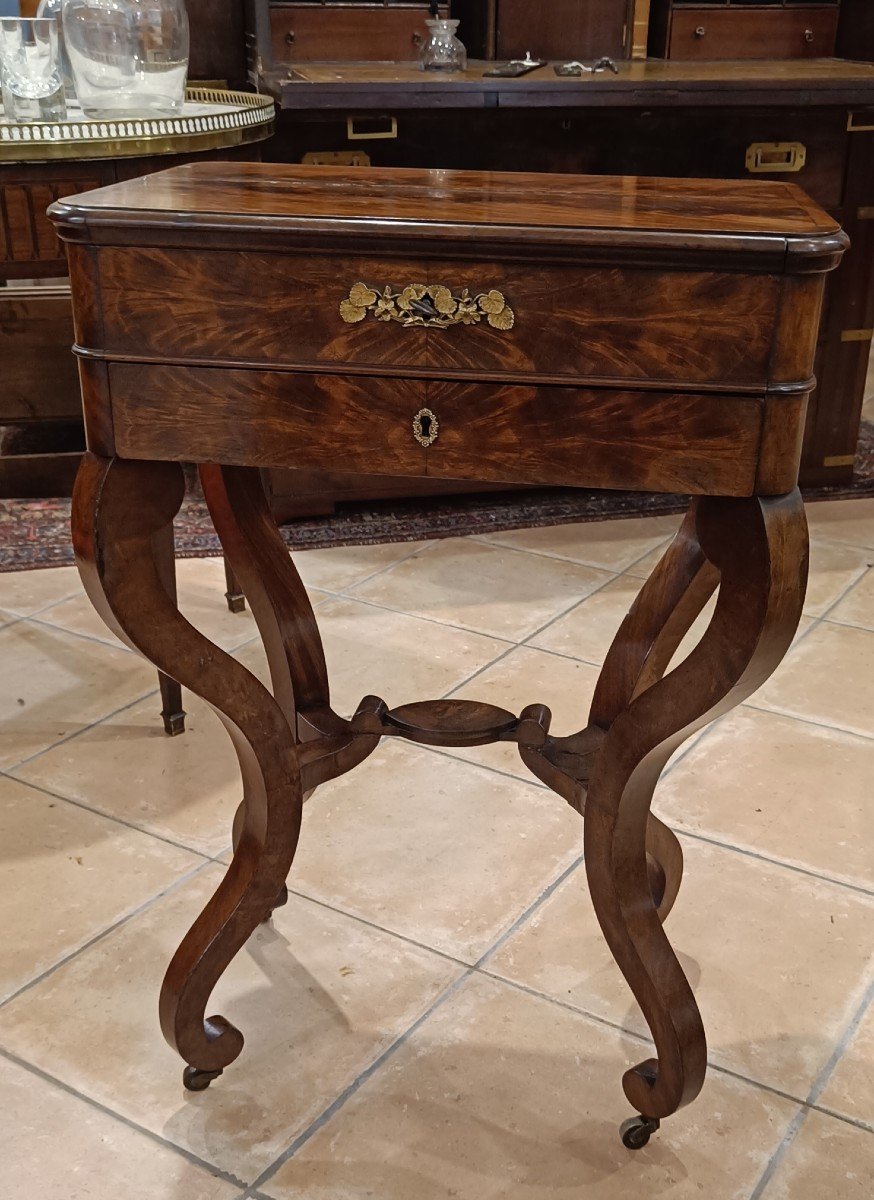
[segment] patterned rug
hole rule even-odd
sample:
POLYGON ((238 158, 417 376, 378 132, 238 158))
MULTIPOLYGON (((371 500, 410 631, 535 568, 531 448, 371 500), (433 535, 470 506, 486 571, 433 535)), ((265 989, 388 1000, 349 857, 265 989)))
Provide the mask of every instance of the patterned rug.
MULTIPOLYGON (((571 489, 543 489, 453 497, 422 498, 414 501, 388 501, 341 505, 333 515, 298 521, 282 528, 283 538, 291 549, 309 549, 430 539, 635 516, 679 513, 685 510, 689 499, 681 496, 571 489)), ((69 531, 70 500, 0 500, 0 572, 67 565, 73 562, 69 531)), ((178 557, 209 557, 222 553, 206 507, 193 488, 175 523, 178 557)), ((874 496, 874 423, 863 422, 854 480, 846 485, 804 490, 807 502, 874 496)))

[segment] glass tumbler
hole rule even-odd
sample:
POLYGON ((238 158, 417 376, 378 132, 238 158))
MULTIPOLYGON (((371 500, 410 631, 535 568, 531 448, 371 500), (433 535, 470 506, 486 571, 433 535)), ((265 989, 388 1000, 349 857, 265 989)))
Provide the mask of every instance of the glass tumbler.
POLYGON ((189 53, 189 26, 184 0, 63 0, 63 22, 65 41, 79 102, 87 117, 101 119, 172 116, 181 112, 184 102, 189 53))
POLYGON ((66 119, 66 104, 59 55, 58 27, 56 20, 39 18, 0 18, 0 79, 2 83, 5 118, 15 122, 52 121, 66 119))

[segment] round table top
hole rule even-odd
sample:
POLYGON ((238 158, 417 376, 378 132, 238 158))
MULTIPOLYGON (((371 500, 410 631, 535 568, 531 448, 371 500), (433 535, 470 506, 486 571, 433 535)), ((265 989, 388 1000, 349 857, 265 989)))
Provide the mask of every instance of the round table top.
POLYGON ((78 160, 192 153, 222 149, 267 139, 274 130, 275 108, 272 96, 203 87, 187 88, 185 106, 177 116, 93 120, 85 116, 74 102, 68 107, 68 116, 64 121, 20 123, 9 122, 0 114, 0 163, 55 160, 78 160))

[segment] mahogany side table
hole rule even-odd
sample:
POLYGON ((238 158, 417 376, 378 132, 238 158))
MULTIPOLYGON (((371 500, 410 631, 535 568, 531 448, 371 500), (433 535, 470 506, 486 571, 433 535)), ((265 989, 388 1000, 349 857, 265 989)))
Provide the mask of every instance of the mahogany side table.
POLYGON ((185 1086, 202 1090, 240 1054, 244 1037, 225 1017, 207 1015, 210 992, 233 957, 284 896, 307 792, 355 767, 387 736, 442 747, 514 742, 529 769, 584 816, 585 865, 600 927, 650 1026, 656 1055, 625 1072, 623 1089, 637 1113, 621 1130, 630 1149, 644 1145, 659 1122, 698 1095, 707 1065, 705 1035, 693 994, 662 927, 681 886, 682 856, 678 839, 649 809, 668 756, 695 731, 751 694, 779 664, 799 623, 807 576, 807 530, 796 480, 825 273, 837 265, 848 241, 833 220, 791 184, 401 170, 397 171, 212 163, 188 165, 58 202, 49 210, 69 253, 88 446, 74 492, 73 537, 84 585, 107 623, 158 667, 207 700, 224 722, 238 755, 244 787, 228 874, 174 956, 160 995, 161 1026, 186 1063, 185 1086), (258 474, 261 467, 335 468, 389 474, 690 493, 690 513, 625 619, 604 663, 586 727, 565 737, 551 733, 549 709, 536 701, 518 715, 485 703, 419 700, 391 710, 379 697, 366 696, 350 720, 333 711, 319 632, 304 589, 270 515, 258 474), (256 617, 270 662, 272 692, 188 623, 177 610, 156 555, 183 497, 181 461, 199 462, 203 488, 224 550, 256 617), (700 644, 677 666, 668 669, 685 632, 718 586, 716 610, 700 644))

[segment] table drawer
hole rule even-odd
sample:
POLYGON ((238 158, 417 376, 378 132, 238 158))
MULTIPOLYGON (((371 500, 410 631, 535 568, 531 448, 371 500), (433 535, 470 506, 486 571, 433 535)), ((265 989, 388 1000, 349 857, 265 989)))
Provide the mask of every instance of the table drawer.
POLYGON ((673 9, 669 53, 671 59, 690 60, 805 58, 829 57, 834 54, 838 16, 836 7, 806 9, 794 11, 781 8, 769 11, 742 9, 734 11, 703 7, 690 9, 673 9))
POLYGON ((110 366, 110 387, 116 451, 125 458, 189 459, 270 467, 313 468, 484 481, 747 495, 754 490, 762 438, 765 400, 755 397, 465 383, 115 363, 110 366))
MULTIPOLYGON (((277 62, 299 63, 309 61, 409 61, 417 59, 427 34, 428 7, 424 4, 394 4, 388 8, 380 4, 365 4, 326 4, 322 3, 270 5, 270 23, 273 58, 277 62)), ((440 16, 448 16, 448 5, 440 4, 440 16)))
POLYGON ((103 345, 108 354, 315 369, 325 365, 442 375, 502 377, 549 382, 622 382, 671 387, 707 384, 724 388, 762 388, 768 381, 769 361, 781 290, 779 277, 710 271, 665 271, 600 267, 535 267, 516 263, 313 258, 248 251, 201 251, 106 248, 99 255, 103 311, 103 345), (413 324, 417 308, 433 315, 413 324), (252 296, 258 296, 259 318, 254 317, 252 296))

